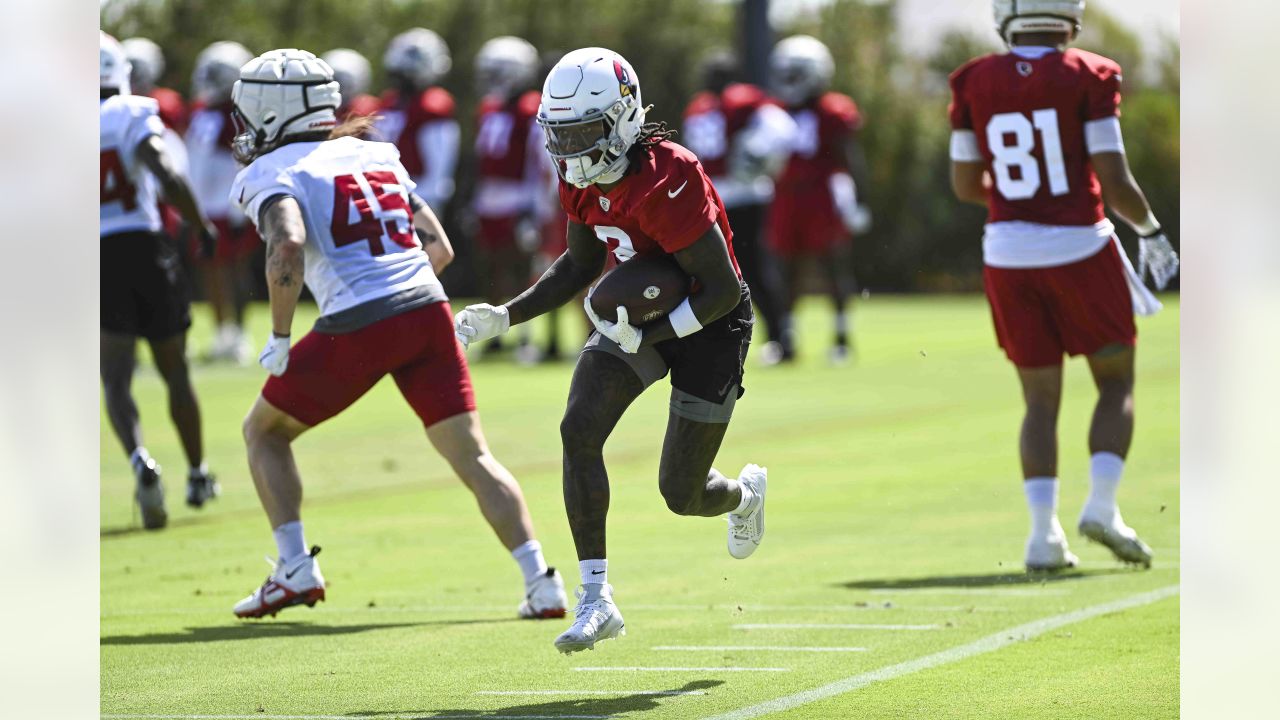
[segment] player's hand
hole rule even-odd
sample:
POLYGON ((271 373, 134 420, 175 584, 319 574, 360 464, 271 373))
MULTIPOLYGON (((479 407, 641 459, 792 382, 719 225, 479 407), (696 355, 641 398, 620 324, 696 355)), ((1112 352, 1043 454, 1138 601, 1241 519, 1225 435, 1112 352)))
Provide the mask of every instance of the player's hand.
POLYGON ((584 310, 598 332, 616 343, 625 353, 634 354, 639 350, 643 334, 641 329, 630 324, 628 310, 623 306, 617 306, 617 322, 610 322, 600 317, 591 306, 589 295, 584 302, 584 310))
POLYGON ((282 337, 273 333, 259 356, 258 363, 272 375, 278 377, 284 374, 287 368, 290 343, 290 339, 287 335, 282 337))
POLYGON ((204 259, 213 259, 216 249, 217 231, 215 227, 207 221, 195 229, 199 243, 201 257, 204 259))
POLYGON ((514 236, 517 247, 520 251, 528 255, 532 255, 540 249, 542 242, 540 229, 534 219, 528 215, 518 220, 514 228, 514 236))
POLYGON ((1139 264, 1138 271, 1139 277, 1145 279, 1149 271, 1156 289, 1163 290, 1178 272, 1180 262, 1177 254, 1163 231, 1158 231, 1150 235, 1139 239, 1139 264))
POLYGON ((498 336, 508 331, 510 327, 510 320, 508 310, 505 306, 495 306, 488 304, 469 305, 455 315, 455 335, 466 349, 471 343, 482 342, 498 336))

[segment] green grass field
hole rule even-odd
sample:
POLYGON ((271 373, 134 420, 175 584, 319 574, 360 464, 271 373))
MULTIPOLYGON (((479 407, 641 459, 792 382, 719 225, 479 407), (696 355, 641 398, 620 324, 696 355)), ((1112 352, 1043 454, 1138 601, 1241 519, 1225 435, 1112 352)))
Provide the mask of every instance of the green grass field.
MULTIPOLYGON (((836 369, 825 364, 827 310, 816 301, 804 307, 802 363, 785 368, 748 367, 746 387, 716 466, 733 475, 748 461, 770 466, 769 535, 752 559, 737 562, 726 554, 724 520, 675 517, 657 491, 656 474, 668 392, 665 383, 644 395, 623 420, 605 452, 612 482, 610 574, 629 635, 566 658, 550 644, 568 621, 514 621, 522 586, 518 572, 389 382, 295 445, 306 488, 304 512, 308 541, 322 546, 329 601, 260 622, 237 622, 230 607, 263 581, 274 545, 248 476, 238 425, 265 377, 259 368, 197 367, 210 461, 225 495, 199 513, 182 506, 184 467, 156 374, 143 368, 135 384, 150 450, 167 470, 171 527, 155 534, 136 530, 128 468, 104 415, 101 434, 101 691, 103 715, 117 717, 706 718, 755 707, 731 717, 822 718, 1176 718, 1179 708, 1178 306, 1174 297, 1157 317, 1140 321, 1137 435, 1120 497, 1126 518, 1157 551, 1148 572, 1126 569, 1071 531, 1087 490, 1086 428, 1094 394, 1083 363, 1071 362, 1061 428, 1061 515, 1083 567, 1073 574, 1029 581, 1020 571, 1026 520, 1015 446, 1020 410, 1015 375, 996 347, 982 297, 871 297, 857 307, 858 361, 836 369), (835 628, 744 627, 740 625, 839 625, 835 628)), ((520 368, 500 361, 472 365, 482 415, 492 448, 523 484, 548 559, 575 582, 576 563, 560 496, 560 419, 571 365, 520 368)), ((264 312, 256 312, 257 337, 265 335, 264 312)), ((207 325, 196 326, 192 338, 206 340, 207 325)))

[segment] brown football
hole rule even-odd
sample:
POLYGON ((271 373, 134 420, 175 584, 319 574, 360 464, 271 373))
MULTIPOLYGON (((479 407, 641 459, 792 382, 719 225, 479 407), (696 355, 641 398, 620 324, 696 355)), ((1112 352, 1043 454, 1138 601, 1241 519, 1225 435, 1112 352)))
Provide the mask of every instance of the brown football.
POLYGON ((619 265, 602 277, 591 292, 591 305, 600 318, 616 322, 616 307, 626 307, 631 325, 642 326, 662 318, 677 307, 689 295, 690 279, 670 254, 656 255, 637 255, 619 265))

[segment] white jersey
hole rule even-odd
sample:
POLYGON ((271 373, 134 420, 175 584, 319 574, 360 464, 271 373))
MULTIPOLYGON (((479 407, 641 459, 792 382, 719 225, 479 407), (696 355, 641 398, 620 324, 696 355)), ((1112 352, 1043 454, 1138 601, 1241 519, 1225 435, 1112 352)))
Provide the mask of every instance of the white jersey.
POLYGON ((234 208, 228 200, 229 190, 240 169, 232 154, 230 145, 234 132, 228 109, 224 106, 202 108, 193 113, 185 138, 189 176, 193 193, 199 205, 210 219, 224 220, 229 218, 234 208))
POLYGON ((150 98, 132 95, 116 95, 100 101, 100 236, 132 231, 159 232, 163 226, 158 206, 158 182, 136 158, 136 148, 152 135, 161 136, 165 129, 158 115, 158 104, 150 98))
POLYGON ((291 143, 258 158, 236 176, 229 199, 257 225, 269 200, 282 196, 294 197, 302 209, 307 235, 305 246, 305 283, 318 301, 323 318, 394 295, 403 297, 408 291, 421 302, 447 299, 414 231, 408 193, 416 187, 399 160, 399 151, 392 144, 347 137, 328 141, 291 143))

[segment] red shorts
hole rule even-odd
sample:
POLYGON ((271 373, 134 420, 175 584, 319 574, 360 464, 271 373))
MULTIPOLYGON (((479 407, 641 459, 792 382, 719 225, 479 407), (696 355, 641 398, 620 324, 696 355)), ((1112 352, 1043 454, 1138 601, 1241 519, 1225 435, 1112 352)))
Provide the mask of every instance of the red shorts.
POLYGON ((203 259, 198 237, 192 232, 190 249, 191 255, 198 263, 212 262, 218 264, 226 264, 254 253, 260 242, 259 237, 252 225, 247 221, 236 230, 226 219, 215 219, 211 220, 217 231, 214 257, 210 260, 203 259))
POLYGON ((476 407, 467 363, 461 347, 455 338, 452 313, 448 302, 438 302, 382 320, 350 333, 330 334, 311 331, 291 348, 287 370, 281 377, 269 376, 261 395, 275 407, 308 426, 314 426, 340 413, 375 385, 384 375, 391 374, 402 394, 426 427, 461 413, 473 411, 476 407))
POLYGON ((1090 355, 1109 345, 1120 344, 1131 346, 1137 344, 1133 307, 1123 265, 1115 243, 1110 241, 1103 249, 1088 258, 1064 266, 1023 269, 984 267, 984 281, 999 344, 1016 366, 1026 368, 1060 365, 1064 353, 1071 355, 1090 355))
POLYGON ((770 210, 769 219, 769 234, 771 246, 777 256, 788 258, 798 255, 827 255, 840 245, 850 241, 851 237, 843 222, 825 198, 806 193, 780 192, 770 210))
POLYGON ((479 246, 487 250, 492 251, 511 249, 516 247, 515 230, 519 218, 515 216, 503 217, 478 218, 479 227, 477 239, 479 246))

